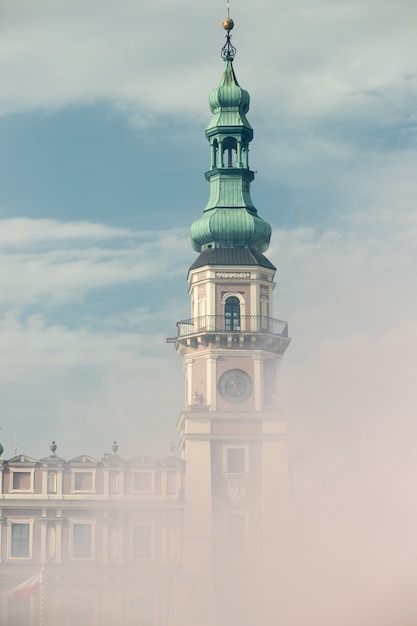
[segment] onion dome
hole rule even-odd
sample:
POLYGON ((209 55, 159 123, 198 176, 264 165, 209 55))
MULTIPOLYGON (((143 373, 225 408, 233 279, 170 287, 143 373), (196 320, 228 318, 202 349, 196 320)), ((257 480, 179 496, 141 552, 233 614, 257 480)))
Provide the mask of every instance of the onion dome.
POLYGON ((221 126, 244 126, 251 131, 251 136, 253 136, 252 128, 246 118, 250 103, 250 96, 248 92, 240 87, 235 74, 231 58, 226 58, 224 72, 220 83, 218 87, 212 91, 209 97, 209 104, 213 117, 207 129, 208 136, 211 129, 221 126))
POLYGON ((204 213, 202 217, 191 225, 191 236, 193 249, 200 252, 208 248, 221 247, 244 247, 253 248, 263 253, 268 249, 271 233, 271 226, 261 218, 249 212, 246 208, 232 209, 217 208, 204 213))

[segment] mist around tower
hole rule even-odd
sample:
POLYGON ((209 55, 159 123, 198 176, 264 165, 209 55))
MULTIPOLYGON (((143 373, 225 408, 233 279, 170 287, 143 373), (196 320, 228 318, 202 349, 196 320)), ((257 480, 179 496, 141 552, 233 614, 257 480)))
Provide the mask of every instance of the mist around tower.
MULTIPOLYGON (((3 469, 2 612, 11 608, 10 590, 37 573, 42 558, 51 566, 60 558, 76 575, 77 592, 66 601, 64 614, 72 621, 137 621, 140 605, 144 621, 167 624, 167 598, 182 600, 177 619, 186 624, 184 597, 193 597, 198 617, 209 615, 204 583, 194 574, 174 587, 156 576, 161 560, 175 566, 201 564, 203 576, 217 567, 217 598, 229 623, 261 623, 247 608, 263 606, 270 574, 260 577, 259 555, 275 553, 259 547, 278 540, 279 583, 270 584, 273 624, 284 607, 285 624, 414 624, 415 428, 414 356, 416 340, 415 259, 414 33, 412 4, 373 7, 372 2, 334 7, 264 5, 250 10, 236 6, 235 26, 225 60, 218 55, 227 34, 207 6, 137 6, 124 0, 116 7, 105 1, 96 7, 42 5, 34 16, 32 3, 5 6, 4 19, 1 112, 2 295, 0 332, 3 469), (285 507, 273 504, 284 484, 267 482, 283 474, 283 454, 272 453, 272 465, 244 439, 270 437, 274 421, 259 434, 241 432, 239 443, 221 443, 232 425, 255 429, 255 413, 265 406, 281 411, 280 447, 286 447, 290 506, 288 519, 274 523, 285 507), (227 103, 239 111, 239 133, 222 135, 229 84, 233 94, 227 103), (92 568, 100 553, 108 573, 119 559, 122 578, 109 576, 103 588, 101 564, 96 570, 98 585, 91 595, 92 568), (206 417, 221 412, 212 443, 195 444, 206 417), (238 550, 255 524, 257 542, 246 568, 238 550), (188 464, 197 467, 198 481, 189 485, 181 454, 194 446, 188 464), (158 500, 164 515, 152 526, 144 512, 158 500), (59 522, 59 478, 62 472, 67 511, 59 522), (165 613, 155 618, 155 589, 163 590, 165 613), (212 532, 217 548, 200 556, 192 541, 204 551, 212 532), (186 490, 206 503, 195 513, 186 490), (101 504, 87 508, 92 497, 112 503, 106 513, 101 504), (70 502, 80 504, 83 519, 68 511, 70 502), (244 406, 249 406, 253 422, 243 421, 244 406), (189 543, 182 545, 183 513, 189 543), (260 519, 265 502, 270 528, 260 519), (179 354, 164 339, 174 337, 179 354), (230 539, 233 557, 222 543, 230 539), (30 515, 20 515, 30 501, 30 515), (267 475, 265 468, 282 464, 267 475)), ((34 595, 12 618, 26 624, 39 618, 39 598, 34 595)), ((55 601, 60 588, 59 573, 46 583, 55 601)))

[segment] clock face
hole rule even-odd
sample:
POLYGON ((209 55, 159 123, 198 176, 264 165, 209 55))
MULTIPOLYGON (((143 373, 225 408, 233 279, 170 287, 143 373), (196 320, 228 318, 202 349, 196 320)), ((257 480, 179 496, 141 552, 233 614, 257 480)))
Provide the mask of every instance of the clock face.
POLYGON ((223 373, 218 382, 218 388, 221 395, 224 399, 230 402, 239 403, 244 401, 249 398, 252 393, 253 387, 252 381, 249 375, 245 371, 238 369, 232 369, 223 373))

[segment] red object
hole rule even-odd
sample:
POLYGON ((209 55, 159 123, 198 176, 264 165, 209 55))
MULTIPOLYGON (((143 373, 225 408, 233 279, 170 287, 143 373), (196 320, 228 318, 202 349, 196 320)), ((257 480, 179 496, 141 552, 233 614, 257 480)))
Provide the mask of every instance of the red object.
POLYGON ((12 589, 12 595, 18 600, 22 600, 32 595, 40 594, 43 582, 42 572, 40 572, 32 577, 26 580, 19 585, 12 589))

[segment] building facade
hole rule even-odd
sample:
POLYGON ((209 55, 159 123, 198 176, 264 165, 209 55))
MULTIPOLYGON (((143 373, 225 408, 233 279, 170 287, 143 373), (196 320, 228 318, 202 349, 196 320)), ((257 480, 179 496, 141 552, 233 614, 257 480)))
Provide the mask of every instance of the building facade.
POLYGON ((206 131, 210 154, 210 168, 205 175, 210 187, 209 202, 191 228, 192 247, 199 253, 188 272, 191 318, 177 323, 177 336, 171 339, 184 364, 186 405, 178 421, 180 459, 171 451, 167 458, 158 461, 145 457, 124 461, 116 448, 99 460, 84 455, 68 461, 58 457, 53 444, 50 456, 39 461, 23 455, 1 462, 1 553, 0 578, 2 593, 0 622, 11 626, 47 624, 109 624, 147 626, 245 626, 262 625, 279 626, 284 620, 285 559, 288 517, 287 425, 279 403, 279 368, 289 342, 287 323, 274 317, 273 293, 276 267, 265 257, 271 234, 270 225, 259 216, 249 194, 254 175, 249 163, 249 146, 254 134, 246 116, 250 100, 248 92, 240 87, 233 66, 236 51, 231 42, 232 19, 225 21, 226 43, 222 50, 224 70, 219 87, 211 93, 209 102, 213 117, 206 131), (43 566, 45 574, 45 597, 32 597, 21 607, 9 593, 14 586, 43 566))
POLYGON ((181 567, 184 496, 184 462, 174 456, 172 448, 166 458, 159 460, 143 456, 126 461, 117 454, 117 444, 113 444, 113 451, 99 460, 85 455, 66 461, 56 455, 56 444, 51 444, 51 456, 38 460, 22 455, 0 462, 1 477, 0 532, 0 623, 9 626, 36 626, 46 624, 118 624, 122 626, 166 624, 171 610, 171 596, 174 578, 178 576, 181 567), (44 575, 44 592, 17 601, 12 592, 19 584, 35 575, 42 567, 44 575))

